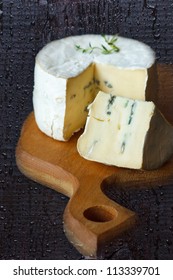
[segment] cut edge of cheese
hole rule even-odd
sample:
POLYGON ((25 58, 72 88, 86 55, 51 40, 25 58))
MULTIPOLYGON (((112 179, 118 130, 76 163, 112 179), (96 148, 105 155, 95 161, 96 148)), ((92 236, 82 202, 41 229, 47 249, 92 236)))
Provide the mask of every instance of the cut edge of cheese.
POLYGON ((64 121, 63 136, 64 139, 68 139, 77 131, 84 127, 86 120, 88 111, 87 110, 88 105, 93 101, 97 93, 93 77, 94 77, 94 64, 90 64, 90 66, 81 73, 77 77, 68 79, 67 83, 66 108, 64 121))

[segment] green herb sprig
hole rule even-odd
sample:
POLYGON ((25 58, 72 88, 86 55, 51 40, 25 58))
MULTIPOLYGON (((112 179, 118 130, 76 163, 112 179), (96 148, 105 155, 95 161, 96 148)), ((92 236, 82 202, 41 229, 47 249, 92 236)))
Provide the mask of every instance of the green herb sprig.
POLYGON ((118 36, 114 36, 109 39, 110 38, 108 38, 104 35, 101 36, 104 38, 106 44, 107 44, 106 46, 102 44, 101 43, 101 47, 94 46, 93 47, 89 41, 89 45, 88 48, 83 48, 79 45, 75 45, 76 49, 76 50, 81 51, 84 53, 92 53, 95 49, 99 49, 100 50, 102 54, 111 54, 115 52, 119 52, 120 50, 120 48, 115 45, 117 44, 115 44, 118 38, 116 37, 118 36))

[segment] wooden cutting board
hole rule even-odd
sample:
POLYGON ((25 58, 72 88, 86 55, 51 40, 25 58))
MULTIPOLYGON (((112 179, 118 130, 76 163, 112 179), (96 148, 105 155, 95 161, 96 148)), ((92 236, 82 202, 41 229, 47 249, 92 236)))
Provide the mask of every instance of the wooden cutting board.
MULTIPOLYGON (((76 143, 80 133, 72 137, 69 142, 62 142, 52 139, 41 132, 38 128, 35 121, 34 113, 31 113, 24 123, 16 149, 16 159, 17 165, 21 172, 29 178, 39 183, 49 187, 68 196, 70 198, 63 215, 65 233, 70 242, 75 246, 78 251, 86 256, 96 257, 100 248, 102 247, 104 243, 109 241, 122 232, 131 228, 136 221, 137 213, 123 207, 105 196, 103 190, 110 181, 114 182, 114 186, 124 186, 128 187, 133 186, 144 187, 149 186, 153 187, 159 184, 165 185, 169 183, 173 183, 173 158, 160 169, 153 171, 146 171, 125 169, 108 166, 99 163, 88 161, 79 156, 76 147, 76 143)), ((160 85, 158 95, 158 106, 171 123, 173 119, 172 113, 173 95, 173 70, 172 66, 164 65, 158 65, 158 74, 160 85)))

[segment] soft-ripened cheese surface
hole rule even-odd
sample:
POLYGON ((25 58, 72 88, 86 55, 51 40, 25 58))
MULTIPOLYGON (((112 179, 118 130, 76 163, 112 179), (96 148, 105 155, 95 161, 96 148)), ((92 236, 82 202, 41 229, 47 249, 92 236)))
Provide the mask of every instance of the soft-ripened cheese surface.
MULTIPOLYGON (((136 40, 122 37, 119 36, 116 44, 121 50, 118 52, 106 55, 101 53, 100 49, 96 49, 91 53, 84 53, 76 50, 76 45, 80 45, 82 49, 88 48, 89 43, 93 46, 97 46, 106 45, 104 38, 100 35, 89 34, 87 35, 73 36, 51 42, 44 47, 38 54, 36 59, 39 65, 47 72, 57 77, 62 77, 67 78, 74 77, 80 73, 84 70, 93 62, 113 65, 120 68, 133 69, 142 69, 151 67, 154 62, 155 58, 154 53, 150 47, 143 43, 136 40)), ((111 38, 113 35, 106 35, 107 38, 111 38)))
POLYGON ((143 151, 145 139, 150 123, 151 118, 154 112, 155 106, 153 102, 139 101, 100 92, 99 92, 94 102, 90 105, 89 114, 85 128, 85 130, 78 140, 77 147, 81 156, 89 160, 101 162, 105 164, 138 169, 142 167, 143 157, 143 151))
MULTIPOLYGON (((87 48, 90 44, 93 46, 99 46, 104 45, 109 48, 104 39, 101 35, 83 35, 79 36, 73 36, 51 42, 44 47, 38 54, 36 58, 34 80, 33 103, 35 117, 38 127, 49 136, 62 141, 68 140, 74 133, 85 125, 87 114, 87 106, 93 101, 99 90, 116 95, 124 96, 136 99, 146 100, 146 91, 152 93, 153 89, 150 85, 149 80, 152 76, 153 71, 150 73, 155 61, 155 57, 154 53, 150 47, 138 41, 122 37, 118 37, 116 44, 121 51, 110 54, 102 54, 100 50, 96 48, 92 53, 84 53, 76 49, 76 45, 80 45, 81 48, 87 48)), ((112 35, 106 35, 106 38, 112 38, 112 35)))

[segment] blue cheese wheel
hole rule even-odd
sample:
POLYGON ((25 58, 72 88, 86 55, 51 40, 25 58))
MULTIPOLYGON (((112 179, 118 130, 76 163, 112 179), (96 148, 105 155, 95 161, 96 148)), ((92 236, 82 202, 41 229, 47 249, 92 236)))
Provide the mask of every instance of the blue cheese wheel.
POLYGON ((114 166, 136 169, 144 169, 149 170, 156 169, 163 165, 171 156, 173 153, 173 127, 168 123, 164 117, 156 107, 153 102, 149 102, 140 100, 136 100, 104 93, 105 92, 99 92, 96 98, 89 108, 89 113, 84 132, 79 138, 77 144, 77 148, 80 155, 86 159, 110 165, 116 165, 114 166))
POLYGON ((34 111, 37 124, 40 129, 49 136, 55 139, 65 141, 71 137, 73 133, 83 127, 86 121, 87 113, 87 107, 95 98, 99 90, 109 93, 141 100, 146 100, 155 98, 156 81, 155 60, 155 55, 152 49, 147 45, 135 40, 121 37, 117 37, 115 44, 119 51, 109 52, 111 46, 107 43, 115 38, 111 35, 100 36, 102 35, 82 35, 80 36, 73 36, 51 42, 40 51, 36 57, 34 80, 33 103, 34 111), (106 47, 108 52, 104 53, 106 47))

